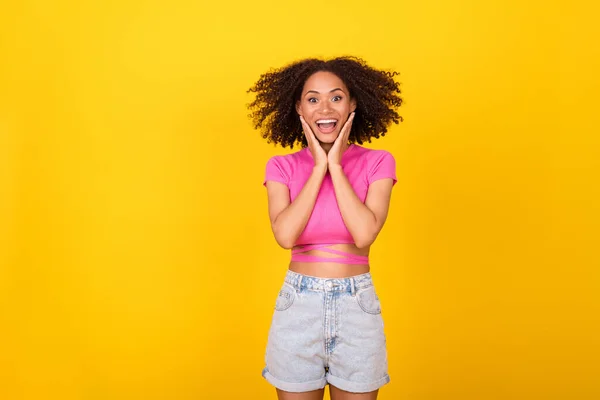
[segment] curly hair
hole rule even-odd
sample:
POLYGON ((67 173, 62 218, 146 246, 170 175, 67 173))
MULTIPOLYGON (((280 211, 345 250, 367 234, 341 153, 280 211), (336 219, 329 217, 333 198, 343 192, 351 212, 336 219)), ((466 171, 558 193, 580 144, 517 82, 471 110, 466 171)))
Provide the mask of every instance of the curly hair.
POLYGON ((273 69, 263 75, 246 93, 256 93, 256 99, 246 106, 252 111, 248 116, 253 120, 254 128, 262 130, 262 136, 269 143, 279 144, 284 147, 293 148, 295 143, 299 142, 302 148, 308 145, 294 105, 300 98, 302 89, 307 79, 316 72, 325 71, 335 74, 346 84, 352 98, 356 100, 357 107, 348 142, 362 144, 366 141, 370 143, 372 138, 378 138, 385 135, 389 126, 392 122, 397 124, 404 119, 395 111, 402 103, 400 84, 394 81, 394 77, 399 72, 378 70, 368 66, 366 62, 358 57, 344 56, 325 61, 317 58, 310 58, 292 63, 279 69, 273 69))

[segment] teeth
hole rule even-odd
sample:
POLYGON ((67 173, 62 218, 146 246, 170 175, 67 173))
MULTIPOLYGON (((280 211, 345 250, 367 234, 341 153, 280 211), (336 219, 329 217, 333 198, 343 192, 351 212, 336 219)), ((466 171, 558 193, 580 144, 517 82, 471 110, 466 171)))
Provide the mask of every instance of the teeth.
POLYGON ((321 120, 315 121, 319 124, 330 123, 335 123, 338 121, 334 119, 330 119, 328 120, 321 120))

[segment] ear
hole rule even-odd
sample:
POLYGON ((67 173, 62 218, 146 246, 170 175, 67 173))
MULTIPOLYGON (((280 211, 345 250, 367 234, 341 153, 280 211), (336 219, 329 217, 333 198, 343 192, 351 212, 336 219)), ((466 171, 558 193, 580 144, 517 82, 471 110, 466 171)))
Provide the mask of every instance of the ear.
POLYGON ((298 115, 303 116, 303 114, 302 109, 300 104, 302 103, 298 100, 296 103, 295 108, 298 115))
POLYGON ((355 111, 357 106, 356 100, 353 97, 350 101, 350 109, 351 113, 355 111))

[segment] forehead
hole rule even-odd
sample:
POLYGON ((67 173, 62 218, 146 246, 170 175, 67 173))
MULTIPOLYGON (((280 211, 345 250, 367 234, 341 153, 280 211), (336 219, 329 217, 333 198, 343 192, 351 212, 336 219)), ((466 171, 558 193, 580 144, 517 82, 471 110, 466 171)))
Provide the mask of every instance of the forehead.
POLYGON ((324 91, 328 91, 334 88, 340 88, 347 91, 346 85, 344 84, 343 80, 336 75, 330 72, 324 71, 319 71, 310 76, 306 81, 304 85, 304 91, 309 90, 315 90, 320 92, 324 91))

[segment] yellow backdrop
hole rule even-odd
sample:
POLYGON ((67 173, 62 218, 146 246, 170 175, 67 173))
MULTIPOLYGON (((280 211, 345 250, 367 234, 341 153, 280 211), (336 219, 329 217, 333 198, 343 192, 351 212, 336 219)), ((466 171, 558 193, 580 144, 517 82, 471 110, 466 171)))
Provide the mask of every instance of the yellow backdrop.
POLYGON ((0 396, 1 400, 274 399, 274 390, 260 377, 268 327, 289 254, 277 247, 269 228, 263 177, 265 163, 271 155, 289 152, 266 144, 247 119, 248 88, 267 70, 306 56, 358 55, 377 67, 401 71, 405 122, 368 147, 388 149, 396 156, 399 181, 394 190, 389 220, 372 250, 372 269, 383 305, 392 382, 381 391, 380 399, 425 400, 579 400, 600 398, 600 258, 598 254, 600 216, 599 165, 599 32, 592 1, 399 1, 291 2, 260 0, 234 4, 225 2, 124 0, 99 2, 20 1, 0 7, 0 396))

